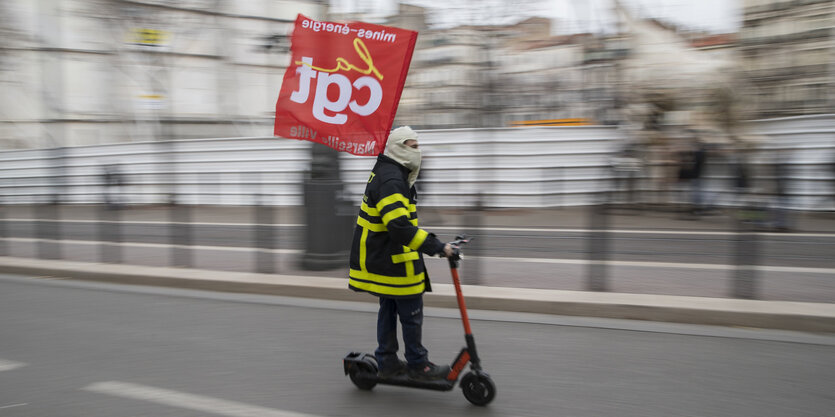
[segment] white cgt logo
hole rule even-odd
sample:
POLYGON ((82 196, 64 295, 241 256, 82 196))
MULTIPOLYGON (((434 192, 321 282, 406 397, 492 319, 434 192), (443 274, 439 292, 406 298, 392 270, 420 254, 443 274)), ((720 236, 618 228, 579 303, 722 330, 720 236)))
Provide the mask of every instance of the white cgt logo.
POLYGON ((313 59, 309 57, 302 57, 301 61, 305 64, 298 67, 295 72, 300 75, 299 90, 292 92, 290 99, 294 102, 302 104, 308 101, 310 94, 310 89, 313 79, 316 79, 316 83, 312 109, 313 115, 316 119, 329 124, 342 124, 346 123, 348 116, 344 113, 347 107, 354 113, 361 116, 367 116, 377 111, 382 99, 382 88, 379 82, 372 77, 367 75, 356 79, 353 83, 344 75, 325 72, 313 69, 313 59), (366 87, 370 92, 368 101, 363 105, 352 99, 353 89, 360 90, 366 87), (328 88, 332 85, 336 85, 339 92, 337 99, 332 101, 328 99, 328 88), (333 117, 325 114, 324 109, 334 113, 333 117))

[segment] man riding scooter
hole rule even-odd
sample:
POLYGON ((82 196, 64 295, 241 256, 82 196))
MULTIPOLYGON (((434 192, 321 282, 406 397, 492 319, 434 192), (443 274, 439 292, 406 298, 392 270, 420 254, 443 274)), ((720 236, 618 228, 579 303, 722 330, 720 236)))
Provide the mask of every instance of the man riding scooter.
POLYGON ((423 260, 423 254, 449 256, 453 254, 452 245, 441 242, 434 235, 418 227, 415 181, 419 173, 421 158, 416 132, 408 127, 400 127, 391 132, 384 152, 380 154, 369 178, 354 231, 350 257, 349 286, 353 291, 367 292, 379 297, 377 328, 378 347, 375 351, 379 377, 385 379, 408 373, 409 378, 420 380, 442 379, 450 372, 450 366, 437 366, 428 360, 428 350, 422 345, 423 293, 432 289, 423 260), (401 321, 405 350, 405 362, 398 358, 397 318, 401 321))

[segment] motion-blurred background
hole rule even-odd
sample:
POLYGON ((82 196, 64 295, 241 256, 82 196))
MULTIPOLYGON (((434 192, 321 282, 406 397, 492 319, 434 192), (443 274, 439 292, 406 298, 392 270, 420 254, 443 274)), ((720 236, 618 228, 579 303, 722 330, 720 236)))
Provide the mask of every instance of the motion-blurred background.
MULTIPOLYGON (((631 210, 630 215, 661 213, 673 219, 701 220, 700 225, 735 231, 738 220, 761 232, 826 232, 835 203, 835 5, 830 1, 802 0, 687 1, 665 0, 578 1, 411 1, 195 0, 189 1, 5 0, 0 5, 0 201, 4 206, 59 220, 69 207, 256 206, 287 208, 306 229, 307 252, 328 253, 334 268, 344 266, 344 244, 329 249, 331 230, 350 230, 373 158, 339 154, 309 142, 271 137, 274 106, 289 56, 289 35, 296 14, 332 21, 360 20, 419 30, 419 39, 394 124, 419 128, 425 157, 418 187, 431 224, 440 224, 457 209, 548 209, 573 207, 580 217, 592 213, 585 208, 602 204, 631 210)), ((69 237, 44 227, 26 236, 49 240, 69 237)), ((536 226, 556 226, 558 215, 537 216, 536 226)), ((188 223, 190 214, 171 214, 174 223, 188 223)))
MULTIPOLYGON (((754 188, 767 193, 779 188, 798 197, 786 204, 805 209, 832 209, 833 113, 835 106, 835 14, 831 1, 769 1, 761 0, 698 2, 668 0, 475 2, 395 1, 210 0, 198 1, 7 0, 0 4, 0 145, 4 162, 0 192, 5 203, 27 203, 59 198, 67 202, 101 202, 101 185, 123 175, 127 203, 163 202, 175 192, 190 203, 244 204, 229 185, 265 184, 260 191, 279 205, 300 205, 302 173, 310 168, 309 144, 270 137, 275 102, 289 57, 289 32, 297 13, 328 20, 363 20, 417 30, 421 33, 395 123, 429 131, 425 177, 425 204, 444 207, 471 203, 476 193, 488 194, 486 205, 504 207, 590 204, 592 195, 610 186, 601 183, 609 174, 629 178, 619 183, 645 193, 629 197, 644 202, 671 202, 670 189, 692 182, 721 194, 754 188), (242 140, 194 142, 181 139, 270 138, 255 145, 242 140), (512 197, 502 186, 527 196, 512 197), (249 150, 259 157, 232 154, 249 150), (723 176, 722 183, 702 184, 723 176), (164 174, 180 173, 178 180, 164 174)), ((344 156, 347 186, 353 198, 360 190, 368 162, 352 165, 358 159, 344 156)), ((703 196, 707 203, 727 204, 732 200, 703 196)))

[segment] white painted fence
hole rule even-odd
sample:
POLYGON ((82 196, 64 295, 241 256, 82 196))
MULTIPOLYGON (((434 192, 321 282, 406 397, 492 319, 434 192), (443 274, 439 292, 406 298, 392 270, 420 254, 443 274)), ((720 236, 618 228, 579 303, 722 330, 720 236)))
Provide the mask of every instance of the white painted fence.
MULTIPOLYGON (((125 183, 118 189, 123 201, 135 204, 164 203, 173 193, 182 204, 253 205, 261 194, 263 203, 275 205, 299 205, 303 203, 302 187, 310 162, 310 143, 279 137, 184 140, 0 152, 0 202, 4 204, 29 204, 49 201, 58 193, 63 203, 98 203, 104 201, 103 166, 117 164, 125 183)), ((494 207, 537 207, 583 205, 597 202, 604 192, 612 188, 610 159, 623 144, 622 133, 614 128, 590 126, 586 127, 537 127, 525 128, 440 130, 420 132, 421 148, 424 153, 421 205, 459 207, 472 205, 480 194, 483 204, 494 207)), ((835 160, 835 114, 751 122, 750 130, 765 137, 753 159, 756 186, 763 189, 771 179, 766 167, 777 153, 788 159, 791 167, 790 190, 793 196, 792 207, 800 209, 830 208, 833 189, 832 165, 835 160)), ((375 158, 341 154, 342 179, 345 183, 345 198, 358 202, 375 158)), ((708 190, 720 205, 729 201, 731 177, 720 163, 708 166, 708 190)), ((639 183, 645 197, 653 189, 652 182, 644 179, 639 183)))

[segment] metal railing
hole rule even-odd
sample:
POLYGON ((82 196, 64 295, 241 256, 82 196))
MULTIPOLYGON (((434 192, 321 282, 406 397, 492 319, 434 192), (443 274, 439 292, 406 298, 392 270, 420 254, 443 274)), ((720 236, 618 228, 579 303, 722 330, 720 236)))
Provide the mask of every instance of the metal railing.
MULTIPOLYGON (((266 205, 293 206, 303 205, 301 184, 310 164, 310 142, 267 137, 144 142, 68 148, 0 151, 0 202, 4 204, 31 204, 57 200, 69 204, 105 203, 109 195, 118 195, 124 204, 164 204, 176 195, 177 203, 208 205, 255 205, 253 195, 261 195, 266 205), (117 170, 116 180, 107 177, 105 167, 117 170)), ((626 140, 616 128, 591 126, 587 127, 557 127, 437 130, 420 132, 424 158, 420 183, 423 206, 441 207, 471 206, 478 195, 487 207, 542 207, 587 205, 600 201, 600 195, 615 191, 611 161, 626 140)), ((833 172, 831 167, 835 158, 835 115, 752 122, 750 128, 765 139, 749 157, 755 193, 765 193, 774 179, 768 168, 778 152, 787 155, 790 172, 789 183, 792 209, 815 210, 831 203, 833 172)), ((676 197, 664 196, 672 190, 658 176, 666 163, 646 160, 634 178, 643 203, 666 199, 676 203, 676 197)), ((360 197, 374 158, 342 155, 342 178, 348 198, 360 197)), ((717 204, 728 204, 735 191, 730 185, 734 180, 722 158, 708 161, 705 190, 715 196, 717 204)))

